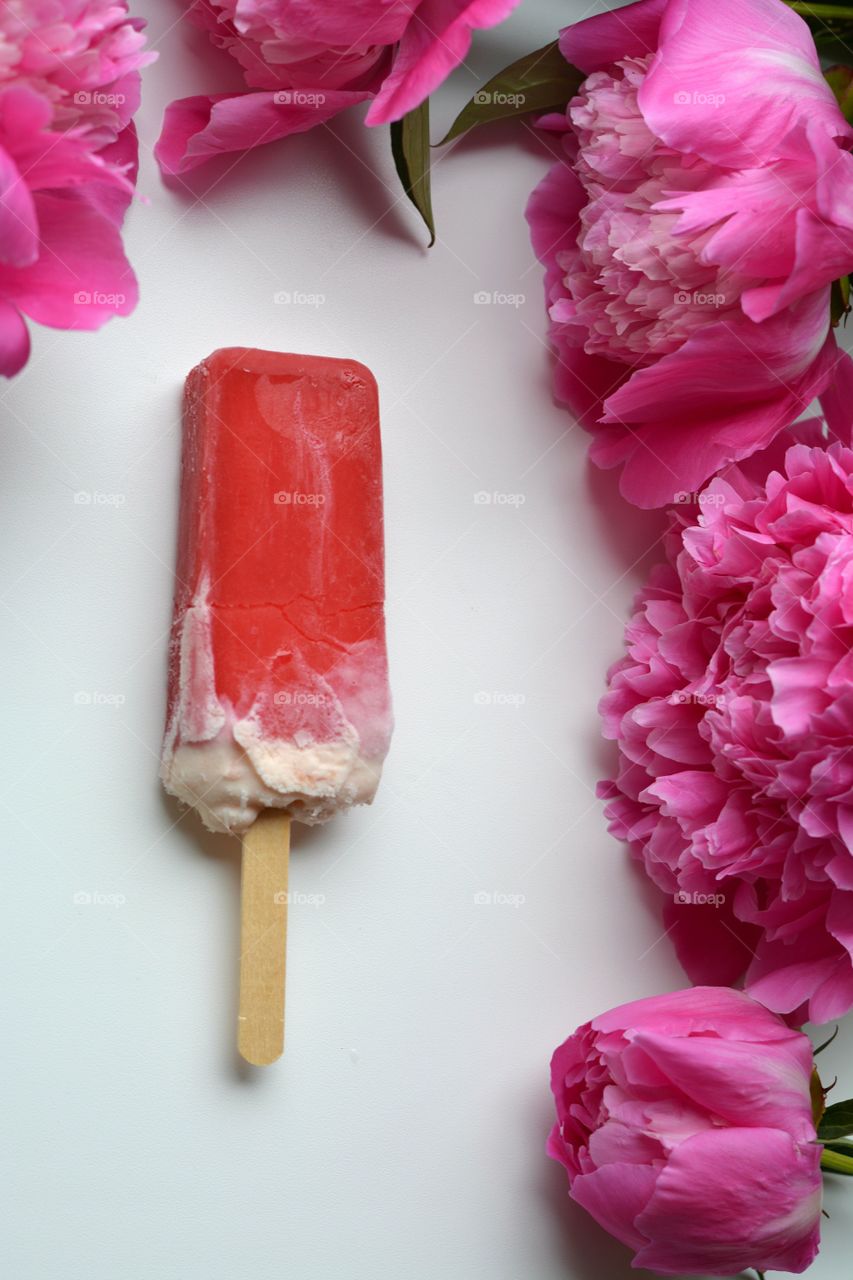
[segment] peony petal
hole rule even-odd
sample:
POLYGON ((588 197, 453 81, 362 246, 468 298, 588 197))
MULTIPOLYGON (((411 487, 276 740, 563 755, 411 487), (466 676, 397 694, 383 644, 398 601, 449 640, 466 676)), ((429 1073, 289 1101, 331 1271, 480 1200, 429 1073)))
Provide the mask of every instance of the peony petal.
POLYGON ((722 466, 767 446, 776 434, 791 423, 827 385, 835 366, 835 339, 829 331, 828 310, 823 291, 758 326, 739 314, 698 330, 679 350, 636 372, 607 400, 603 422, 619 426, 598 428, 590 454, 600 467, 624 466, 620 488, 625 497, 640 507, 654 507, 673 502, 680 491, 692 492, 722 466), (721 368, 727 369, 724 381, 718 374, 721 368))
POLYGON ((136 280, 125 257, 119 232, 115 225, 75 192, 57 195, 42 192, 35 196, 42 246, 38 262, 24 268, 0 267, 0 293, 36 321, 53 327, 90 330, 98 328, 114 315, 128 315, 133 309, 139 296, 136 280))
POLYGON ((660 1174, 647 1207, 637 1218, 637 1228, 649 1241, 638 1253, 633 1265, 668 1274, 735 1275, 747 1268, 802 1272, 815 1257, 819 1246, 821 1198, 820 1146, 797 1146, 788 1134, 773 1128, 751 1128, 706 1130, 678 1145, 660 1174))
POLYGON ((0 374, 7 377, 15 375, 27 362, 30 352, 30 338, 26 324, 17 309, 6 301, 0 300, 0 374))
POLYGON ((725 886, 718 887, 724 899, 723 903, 681 902, 669 898, 664 901, 663 920, 679 961, 691 981, 700 984, 732 984, 740 978, 754 954, 754 948, 760 935, 760 929, 735 919, 725 886))
POLYGON ((676 151, 692 153, 729 168, 753 166, 785 155, 789 132, 808 119, 831 136, 853 137, 822 74, 812 35, 803 19, 774 0, 717 0, 714 5, 671 0, 662 18, 658 51, 639 93, 640 109, 653 132, 676 151))
POLYGON ((643 57, 655 51, 658 45, 661 19, 670 0, 639 0, 635 3, 588 18, 564 29, 560 35, 560 49, 567 61, 587 74, 604 69, 616 62, 629 57, 643 57))
POLYGON ((162 172, 167 175, 176 175, 186 172, 214 156, 244 150, 294 134, 304 132, 328 120, 347 107, 364 101, 371 96, 367 91, 341 90, 294 91, 282 90, 231 95, 195 96, 174 101, 167 107, 160 136, 153 151, 162 172))
POLYGON ((806 1036, 792 1031, 788 1037, 771 1044, 742 1043, 703 1036, 678 1038, 640 1030, 632 1042, 644 1051, 673 1085, 700 1108, 733 1126, 758 1126, 786 1130, 801 1144, 816 1140, 809 1087, 813 1062, 812 1047, 806 1036))
POLYGON ((779 1018, 744 993, 724 987, 705 986, 684 989, 627 1003, 595 1018, 591 1024, 594 1031, 604 1033, 645 1029, 665 1035, 700 1035, 711 1033, 725 1039, 772 1042, 789 1039, 791 1031, 779 1018))
POLYGON ((849 444, 853 432, 853 360, 847 352, 838 349, 831 379, 820 396, 820 402, 830 437, 849 444))
POLYGON ((38 255, 38 230, 36 213, 29 187, 11 156, 0 147, 0 261, 16 266, 24 266, 34 261, 38 255))
POLYGON ((378 125, 397 120, 424 101, 465 58, 470 48, 472 31, 491 27, 503 21, 518 4, 520 0, 421 0, 404 32, 392 66, 367 114, 367 125, 378 125))
POLYGON ((658 1174, 653 1166, 631 1163, 613 1163, 575 1177, 571 1185, 571 1197, 587 1211, 608 1233, 635 1250, 643 1247, 647 1242, 646 1238, 634 1225, 637 1218, 646 1207, 653 1195, 658 1174))

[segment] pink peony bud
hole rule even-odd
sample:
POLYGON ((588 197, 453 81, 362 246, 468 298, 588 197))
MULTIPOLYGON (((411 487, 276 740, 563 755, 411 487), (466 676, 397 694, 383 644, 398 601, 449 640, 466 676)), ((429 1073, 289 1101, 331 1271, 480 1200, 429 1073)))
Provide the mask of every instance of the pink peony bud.
POLYGON ((818 1252, 821 1205, 821 1147, 817 1144, 810 1091, 813 1056, 810 1040, 742 993, 722 988, 696 988, 626 1004, 583 1025, 556 1050, 552 1060, 552 1085, 558 1117, 547 1151, 568 1169, 571 1196, 604 1228, 635 1252, 634 1265, 665 1274, 734 1275, 748 1269, 803 1272, 818 1252))

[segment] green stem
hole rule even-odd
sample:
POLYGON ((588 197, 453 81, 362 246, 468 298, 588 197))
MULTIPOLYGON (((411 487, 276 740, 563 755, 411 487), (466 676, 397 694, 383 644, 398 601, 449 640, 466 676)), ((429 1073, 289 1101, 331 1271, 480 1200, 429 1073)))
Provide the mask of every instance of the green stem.
POLYGON ((853 1156, 844 1155, 825 1148, 821 1156, 821 1168, 825 1171, 853 1176, 853 1156))
POLYGON ((802 0, 785 0, 789 7, 801 16, 808 17, 831 19, 853 19, 853 6, 844 6, 822 3, 809 3, 802 0))

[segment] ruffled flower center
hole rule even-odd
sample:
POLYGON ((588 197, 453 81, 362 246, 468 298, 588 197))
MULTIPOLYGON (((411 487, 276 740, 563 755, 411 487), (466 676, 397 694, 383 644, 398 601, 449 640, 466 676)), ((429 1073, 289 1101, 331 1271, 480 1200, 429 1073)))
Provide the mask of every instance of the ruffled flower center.
POLYGON ((694 190, 720 171, 702 160, 671 151, 649 129, 638 106, 638 93, 651 60, 650 56, 623 60, 610 69, 590 75, 570 105, 569 116, 579 143, 575 170, 589 198, 581 212, 577 248, 557 254, 569 297, 553 304, 551 317, 560 324, 579 325, 585 351, 634 365, 650 363, 676 350, 697 330, 735 310, 749 278, 701 261, 702 251, 713 231, 696 236, 679 235, 674 230, 680 214, 655 209, 658 202, 679 192, 694 190))

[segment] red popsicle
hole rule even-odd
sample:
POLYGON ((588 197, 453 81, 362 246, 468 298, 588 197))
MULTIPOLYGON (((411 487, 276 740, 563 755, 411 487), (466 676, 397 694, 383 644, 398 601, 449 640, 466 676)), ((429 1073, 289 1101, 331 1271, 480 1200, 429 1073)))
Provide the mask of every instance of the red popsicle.
POLYGON ((353 361, 229 348, 216 351, 191 372, 186 383, 177 584, 169 667, 168 713, 161 774, 166 789, 197 809, 210 829, 245 834, 263 811, 276 810, 303 822, 322 822, 341 809, 373 800, 392 727, 385 642, 381 454, 376 383, 367 368, 353 361))

